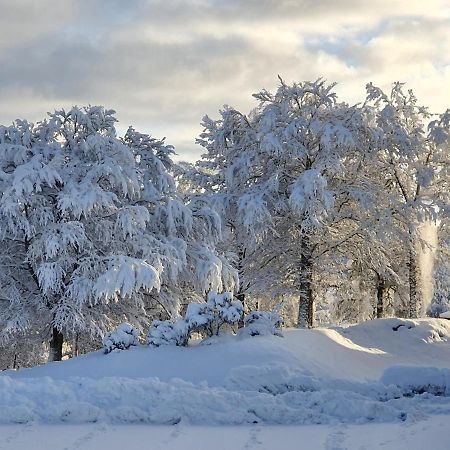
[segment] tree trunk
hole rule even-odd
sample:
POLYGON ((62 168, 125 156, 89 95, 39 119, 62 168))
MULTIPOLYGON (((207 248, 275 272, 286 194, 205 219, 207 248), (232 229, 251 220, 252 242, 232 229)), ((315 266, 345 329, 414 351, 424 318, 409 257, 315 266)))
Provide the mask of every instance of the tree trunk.
POLYGON ((377 295, 376 314, 376 318, 380 319, 384 317, 384 309, 385 301, 386 285, 385 280, 381 277, 378 278, 377 291, 377 295))
POLYGON ((246 313, 245 310, 245 294, 246 293, 242 292, 241 284, 238 292, 236 295, 236 299, 240 301, 242 303, 243 309, 243 313, 241 317, 238 322, 238 328, 243 328, 244 326, 244 317, 246 313))
POLYGON ((311 328, 313 325, 313 318, 314 310, 312 286, 312 272, 313 264, 311 252, 309 244, 309 238, 305 235, 303 235, 301 241, 301 254, 299 272, 300 279, 299 294, 298 323, 297 324, 298 328, 311 328))
POLYGON ((79 355, 78 344, 79 337, 78 333, 75 333, 72 343, 72 354, 71 358, 76 357, 79 355))
POLYGON ((418 308, 417 285, 417 254, 414 246, 414 242, 411 242, 410 246, 408 267, 409 273, 409 292, 408 313, 408 317, 413 319, 418 317, 418 308))
POLYGON ((239 245, 238 252, 238 260, 237 264, 239 280, 239 289, 236 295, 236 299, 242 303, 243 309, 243 314, 238 322, 238 328, 244 328, 244 315, 246 314, 245 305, 245 297, 246 297, 244 284, 243 282, 244 278, 243 267, 244 269, 245 248, 239 245))
POLYGON ((50 341, 50 345, 48 361, 61 361, 62 357, 63 345, 63 335, 57 328, 53 327, 52 332, 52 337, 50 341))

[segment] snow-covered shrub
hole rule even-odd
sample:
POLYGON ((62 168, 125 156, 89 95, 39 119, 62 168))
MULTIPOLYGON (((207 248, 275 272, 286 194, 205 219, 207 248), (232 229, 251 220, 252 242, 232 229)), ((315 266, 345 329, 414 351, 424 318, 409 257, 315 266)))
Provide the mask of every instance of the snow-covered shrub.
POLYGON ((242 316, 243 312, 243 306, 240 300, 233 300, 233 294, 230 292, 225 292, 221 294, 214 293, 210 292, 208 296, 208 301, 207 303, 214 312, 214 314, 218 319, 224 323, 233 324, 238 322, 242 316))
POLYGON ((206 304, 198 305, 191 304, 188 308, 186 315, 190 328, 190 332, 200 331, 204 333, 209 337, 219 334, 220 328, 225 324, 231 325, 237 323, 243 315, 243 304, 238 300, 234 300, 232 292, 225 292, 221 294, 214 292, 209 292, 206 304))
POLYGON ((238 322, 242 316, 243 312, 243 306, 241 302, 233 299, 233 294, 230 292, 225 292, 221 294, 214 292, 210 292, 206 303, 202 304, 192 303, 188 305, 184 319, 188 327, 189 333, 200 332, 210 336, 218 334, 221 326, 225 324, 234 324, 238 322))
POLYGON ((168 320, 163 321, 155 320, 150 327, 147 339, 147 344, 157 347, 164 345, 186 346, 189 338, 189 329, 185 319, 180 319, 175 322, 168 320))
POLYGON ((139 342, 139 331, 134 327, 128 323, 122 323, 117 329, 112 332, 108 333, 103 340, 103 347, 105 353, 109 353, 114 350, 118 349, 122 350, 127 349, 131 346, 136 346, 139 342))
POLYGON ((243 335, 255 336, 259 335, 263 336, 270 335, 282 336, 281 332, 281 328, 283 321, 277 311, 252 311, 244 318, 244 328, 240 330, 240 334, 243 335))
POLYGON ((210 327, 211 323, 215 320, 214 312, 209 303, 203 304, 190 303, 187 308, 184 320, 185 320, 188 326, 190 332, 195 332, 204 330, 210 327))
MULTIPOLYGON (((208 338, 219 335, 220 328, 225 324, 236 324, 241 318, 243 314, 243 306, 241 302, 234 299, 232 292, 225 292, 221 294, 210 292, 206 303, 200 304, 193 303, 189 304, 184 317, 174 321, 154 321, 148 333, 148 344, 154 346, 169 345, 186 346, 192 333, 200 332, 208 338)), ((254 311, 245 317, 244 323, 245 327, 239 331, 240 335, 254 336, 259 335, 273 335, 282 336, 280 329, 283 321, 277 310, 269 311, 254 311)))
MULTIPOLYGON (((220 328, 225 324, 236 324, 241 318, 243 314, 243 306, 241 302, 234 299, 232 292, 226 292, 219 294, 215 292, 210 292, 206 303, 201 304, 193 303, 189 304, 184 317, 174 321, 154 321, 148 333, 148 344, 154 346, 167 345, 186 346, 192 333, 200 332, 208 338, 219 335, 220 328)), ((244 321, 245 327, 239 331, 239 335, 255 336, 260 335, 272 335, 283 336, 280 331, 283 321, 277 310, 269 311, 254 311, 245 317, 244 321)))
POLYGON ((174 322, 169 320, 163 321, 154 321, 149 331, 148 338, 148 344, 154 346, 169 345, 186 346, 192 333, 199 332, 209 337, 219 334, 220 327, 225 324, 234 324, 238 322, 242 316, 243 312, 243 306, 241 302, 233 299, 233 294, 230 292, 219 294, 215 292, 210 292, 206 303, 201 304, 193 303, 189 304, 184 317, 174 322))

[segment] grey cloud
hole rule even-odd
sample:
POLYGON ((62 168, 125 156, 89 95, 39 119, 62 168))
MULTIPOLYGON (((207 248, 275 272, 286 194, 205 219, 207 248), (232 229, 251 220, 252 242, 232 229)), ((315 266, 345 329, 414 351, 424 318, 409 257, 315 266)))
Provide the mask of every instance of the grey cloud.
MULTIPOLYGON (((166 136, 169 143, 175 144, 181 157, 189 158, 202 152, 193 143, 200 130, 199 122, 205 113, 215 117, 219 108, 226 103, 245 111, 256 105, 250 94, 264 87, 272 90, 277 84, 276 74, 280 74, 288 81, 316 78, 320 76, 343 83, 343 92, 354 92, 360 100, 364 95, 364 83, 383 63, 394 64, 384 50, 392 36, 409 40, 438 41, 430 55, 426 54, 428 44, 416 49, 421 58, 435 62, 444 51, 446 39, 445 19, 436 19, 433 7, 418 18, 401 16, 402 9, 399 1, 322 0, 240 0, 151 1, 137 0, 125 3, 120 0, 101 0, 70 2, 54 2, 43 0, 50 11, 30 25, 31 31, 43 27, 47 32, 33 31, 27 39, 15 40, 13 30, 26 26, 19 13, 8 12, 11 23, 6 44, 0 47, 0 102, 2 106, 0 120, 8 122, 18 115, 35 120, 43 117, 47 110, 77 104, 102 104, 117 110, 120 130, 124 131, 129 124, 158 136, 166 136), (407 35, 412 20, 418 23, 412 37, 407 35), (67 14, 60 11, 62 3, 69 5, 67 14), (61 14, 62 21, 54 20, 57 13, 61 14)), ((410 51, 405 44, 403 52, 395 54, 399 61, 395 69, 401 78, 410 51)), ((426 8, 411 2, 411 14, 426 8)), ((33 15, 25 11, 26 22, 32 21, 33 15)), ((384 75, 391 76, 386 68, 384 75)), ((32 2, 21 0, 24 5, 32 2)))
POLYGON ((75 4, 71 2, 56 2, 53 0, 41 0, 37 1, 29 0, 15 0, 0 3, 0 55, 3 49, 7 49, 27 42, 31 42, 35 39, 52 34, 64 27, 73 17, 75 9, 75 4))

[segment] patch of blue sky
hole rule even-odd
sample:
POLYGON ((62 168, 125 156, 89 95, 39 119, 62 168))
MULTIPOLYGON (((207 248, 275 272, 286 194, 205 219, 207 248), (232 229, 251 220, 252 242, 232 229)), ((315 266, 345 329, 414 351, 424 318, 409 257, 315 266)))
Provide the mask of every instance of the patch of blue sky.
POLYGON ((81 37, 93 43, 102 39, 105 35, 116 27, 122 27, 131 24, 139 18, 140 4, 131 4, 126 8, 120 8, 120 0, 109 0, 108 2, 104 1, 90 3, 88 7, 83 7, 79 8, 72 22, 65 25, 62 31, 63 36, 69 40, 81 37))
POLYGON ((412 22, 416 22, 422 19, 417 16, 398 16, 380 21, 377 25, 367 29, 357 29, 349 26, 339 35, 320 33, 314 34, 310 33, 303 36, 303 42, 306 49, 312 52, 320 51, 337 57, 349 67, 356 68, 360 67, 364 61, 364 48, 369 45, 372 40, 382 35, 392 26, 399 23, 412 22))

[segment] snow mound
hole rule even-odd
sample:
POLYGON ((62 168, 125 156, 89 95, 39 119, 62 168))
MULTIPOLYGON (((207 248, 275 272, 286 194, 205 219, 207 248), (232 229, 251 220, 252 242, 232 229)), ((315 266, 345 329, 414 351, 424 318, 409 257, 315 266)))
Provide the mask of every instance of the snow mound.
POLYGON ((403 393, 409 395, 426 392, 435 395, 443 395, 450 396, 450 370, 433 367, 401 366, 394 366, 386 369, 380 381, 386 385, 395 385, 402 389, 403 393))
POLYGON ((418 319, 414 320, 410 319, 390 318, 392 319, 382 319, 369 321, 343 329, 343 334, 355 341, 362 340, 363 345, 367 343, 367 338, 371 340, 389 344, 393 343, 392 341, 399 338, 404 340, 406 334, 406 340, 413 341, 422 341, 427 343, 447 341, 450 337, 450 321, 439 319, 418 319), (367 337, 364 343, 364 336, 367 337), (399 335, 395 337, 395 332, 399 335), (380 334, 377 339, 378 332, 380 334))
POLYGON ((410 320, 384 319, 344 328, 337 327, 308 330, 285 330, 282 339, 274 335, 249 337, 225 335, 215 337, 200 345, 181 347, 171 346, 151 347, 139 345, 105 354, 100 351, 59 363, 51 363, 37 368, 3 372, 0 376, 0 423, 25 423, 37 421, 48 423, 80 423, 97 421, 164 424, 183 422, 199 425, 266 423, 277 424, 357 423, 416 420, 429 414, 450 414, 450 341, 450 321, 437 319, 410 320))
POLYGON ((309 386, 310 390, 290 390, 277 394, 255 390, 234 390, 210 387, 205 384, 196 385, 177 379, 165 383, 156 378, 138 379, 121 378, 56 380, 50 378, 14 380, 8 377, 0 377, 0 423, 24 423, 33 422, 56 423, 76 423, 106 421, 114 423, 133 423, 174 424, 181 421, 191 424, 243 424, 256 423, 279 424, 356 423, 395 421, 403 420, 408 416, 402 404, 397 405, 394 398, 384 402, 372 396, 346 390, 327 388, 319 390, 319 383, 305 379, 291 380, 289 384, 293 389, 298 381, 309 386))

